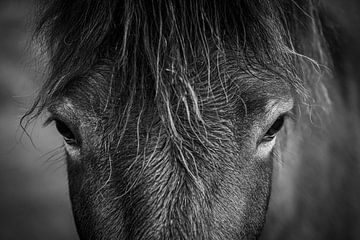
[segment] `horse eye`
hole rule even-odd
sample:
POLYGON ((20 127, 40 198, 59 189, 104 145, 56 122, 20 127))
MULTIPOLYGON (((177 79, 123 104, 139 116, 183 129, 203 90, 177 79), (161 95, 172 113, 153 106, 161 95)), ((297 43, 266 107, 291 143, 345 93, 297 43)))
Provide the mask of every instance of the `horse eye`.
POLYGON ((271 127, 268 130, 265 134, 262 141, 265 142, 267 142, 273 140, 278 132, 280 131, 284 124, 284 120, 285 116, 284 115, 280 115, 282 116, 278 117, 271 127))
POLYGON ((77 143, 75 136, 75 135, 67 125, 63 122, 59 120, 54 120, 55 122, 56 128, 58 132, 62 135, 66 143, 70 145, 76 145, 77 143))

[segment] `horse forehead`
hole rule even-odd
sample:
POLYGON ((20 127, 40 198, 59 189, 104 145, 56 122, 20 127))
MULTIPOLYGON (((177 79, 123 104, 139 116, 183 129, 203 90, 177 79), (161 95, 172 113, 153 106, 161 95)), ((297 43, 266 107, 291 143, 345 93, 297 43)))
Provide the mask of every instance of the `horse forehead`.
MULTIPOLYGON (((245 101, 251 111, 252 103, 255 107, 261 105, 263 110, 270 111, 278 100, 287 100, 291 99, 291 93, 290 84, 282 80, 275 80, 270 77, 258 77, 255 75, 250 77, 246 74, 240 74, 232 77, 234 79, 229 80, 228 87, 224 86, 224 82, 218 77, 214 77, 210 84, 208 78, 203 76, 198 76, 194 84, 194 93, 197 97, 197 100, 204 102, 204 107, 212 105, 206 103, 219 103, 231 101, 228 95, 235 95, 234 102, 239 98, 245 101)), ((111 91, 118 91, 118 89, 111 89, 110 82, 110 77, 106 77, 106 74, 102 74, 101 77, 83 77, 75 80, 78 84, 70 84, 61 99, 64 110, 74 111, 78 108, 87 109, 91 106, 97 105, 100 106, 109 99, 111 91)), ((121 79, 116 80, 121 81, 121 79)))
MULTIPOLYGON (((164 78, 170 83, 168 87, 172 87, 171 91, 166 92, 166 94, 173 93, 175 98, 180 96, 184 97, 182 89, 192 88, 191 94, 195 94, 195 99, 202 107, 215 110, 220 109, 212 109, 227 105, 225 103, 236 104, 240 98, 246 104, 247 110, 254 110, 269 111, 274 102, 280 99, 291 99, 290 86, 289 82, 276 76, 265 69, 258 66, 247 66, 239 54, 234 51, 229 50, 225 53, 217 53, 215 49, 208 66, 202 64, 194 63, 187 69, 190 74, 183 79, 175 80, 181 76, 176 74, 176 68, 164 69, 164 78), (249 67, 254 69, 250 72, 246 70, 249 67), (184 83, 187 83, 183 86, 178 86, 184 83)), ((64 98, 64 108, 74 109, 79 108, 88 111, 89 106, 102 108, 105 102, 109 101, 109 98, 117 98, 119 94, 111 95, 113 91, 121 93, 119 87, 124 89, 121 77, 116 77, 114 70, 113 63, 101 61, 87 73, 74 79, 67 85, 67 89, 64 98), (115 82, 118 82, 113 86, 111 85, 115 82)), ((152 88, 154 91, 146 89, 140 93, 150 96, 138 96, 150 100, 149 105, 154 99, 150 94, 160 94, 156 88, 156 78, 151 84, 147 84, 145 88, 152 88)), ((132 85, 124 88, 131 91, 132 85)), ((127 103, 125 98, 121 104, 127 103)), ((196 61, 204 62, 200 59, 196 61)))

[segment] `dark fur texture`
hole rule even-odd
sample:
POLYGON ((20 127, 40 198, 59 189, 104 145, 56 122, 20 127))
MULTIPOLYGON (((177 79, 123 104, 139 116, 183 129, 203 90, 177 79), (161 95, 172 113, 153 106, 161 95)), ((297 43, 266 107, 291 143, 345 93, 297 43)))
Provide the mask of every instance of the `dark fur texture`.
POLYGON ((45 83, 31 112, 39 113, 46 108, 57 118, 69 124, 81 141, 77 156, 67 153, 70 193, 79 235, 84 239, 250 239, 259 235, 264 222, 271 182, 272 161, 282 157, 277 146, 271 153, 269 159, 258 159, 253 148, 257 139, 254 132, 254 123, 261 122, 267 113, 265 107, 269 100, 281 100, 290 97, 295 101, 294 114, 312 113, 312 107, 318 105, 326 107, 326 93, 323 66, 331 66, 321 20, 322 9, 318 1, 267 1, 261 0, 215 1, 172 1, 59 0, 43 5, 37 33, 49 56, 50 76, 45 83))

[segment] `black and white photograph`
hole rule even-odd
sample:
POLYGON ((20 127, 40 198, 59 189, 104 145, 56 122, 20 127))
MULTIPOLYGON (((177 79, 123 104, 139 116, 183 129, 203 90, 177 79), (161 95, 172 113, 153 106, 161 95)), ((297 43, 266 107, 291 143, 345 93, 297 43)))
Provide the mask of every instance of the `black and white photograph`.
POLYGON ((360 0, 325 0, 0 0, 0 240, 290 240, 360 240, 360 0))

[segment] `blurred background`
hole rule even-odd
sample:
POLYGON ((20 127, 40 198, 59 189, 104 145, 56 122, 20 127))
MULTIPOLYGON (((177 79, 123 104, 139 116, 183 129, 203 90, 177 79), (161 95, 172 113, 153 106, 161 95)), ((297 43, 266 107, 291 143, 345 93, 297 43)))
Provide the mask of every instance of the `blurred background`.
MULTIPOLYGON (((21 0, 0 0, 0 216, 0 240, 27 239, 77 239, 68 196, 66 173, 61 147, 62 141, 53 126, 43 128, 44 116, 39 117, 28 129, 31 139, 23 133, 19 123, 21 117, 29 107, 45 75, 43 61, 38 55, 38 49, 34 46, 29 45, 34 14, 34 6, 31 1, 21 0)), ((342 82, 337 86, 346 97, 334 103, 335 113, 326 133, 320 130, 317 134, 322 136, 303 147, 312 150, 306 153, 307 158, 302 162, 285 162, 275 170, 273 192, 267 222, 262 239, 360 239, 360 122, 359 117, 360 45, 360 4, 355 0, 329 0, 327 4, 338 24, 343 42, 340 50, 335 52, 338 69, 342 82), (325 145, 321 140, 321 137, 333 139, 325 145)))
POLYGON ((24 135, 19 123, 21 117, 30 105, 44 76, 43 72, 44 68, 37 57, 37 51, 29 46, 29 42, 31 35, 31 25, 34 15, 34 6, 31 1, 23 0, 0 0, 0 146, 0 240, 29 239, 77 239, 68 196, 66 173, 62 156, 63 152, 59 148, 63 142, 53 127, 42 128, 43 116, 36 120, 28 129, 33 144, 28 136, 24 135))

